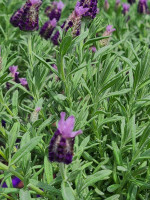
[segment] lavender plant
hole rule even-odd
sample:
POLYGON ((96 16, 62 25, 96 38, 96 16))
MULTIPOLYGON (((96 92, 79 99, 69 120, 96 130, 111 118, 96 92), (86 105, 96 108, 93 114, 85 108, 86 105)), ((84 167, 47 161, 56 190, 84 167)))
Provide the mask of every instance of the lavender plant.
POLYGON ((150 147, 149 97, 150 55, 149 44, 150 40, 149 25, 149 2, 145 4, 141 1, 109 1, 109 10, 105 6, 104 1, 89 0, 79 1, 66 0, 53 2, 35 0, 24 2, 15 0, 11 1, 2 0, 0 4, 0 200, 29 200, 33 199, 51 200, 105 200, 150 200, 150 182, 149 169, 150 147), (130 10, 127 6, 121 7, 122 3, 130 3, 130 10), (139 12, 139 8, 147 12, 139 12))

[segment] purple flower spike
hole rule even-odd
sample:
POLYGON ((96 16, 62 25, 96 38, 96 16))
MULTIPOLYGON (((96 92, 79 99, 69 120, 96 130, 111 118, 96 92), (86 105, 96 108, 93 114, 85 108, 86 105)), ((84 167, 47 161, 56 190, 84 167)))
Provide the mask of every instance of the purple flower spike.
POLYGON ((105 0, 104 7, 105 10, 107 11, 109 8, 110 7, 109 4, 108 0, 105 0))
POLYGON ((40 32, 41 37, 45 38, 46 40, 50 39, 51 36, 56 26, 57 22, 55 18, 54 19, 50 21, 50 20, 45 23, 41 29, 40 32))
POLYGON ((136 0, 128 0, 128 3, 132 5, 132 4, 136 2, 136 0))
POLYGON ((91 17, 92 19, 96 17, 97 11, 97 0, 80 0, 80 6, 83 6, 83 8, 89 8, 89 10, 82 16, 87 17, 91 17))
POLYGON ((130 5, 126 3, 124 3, 122 4, 123 10, 124 11, 122 11, 124 15, 128 14, 126 13, 129 12, 130 5))
POLYGON ((42 3, 42 1, 40 0, 27 0, 27 1, 24 6, 17 11, 13 14, 10 20, 10 22, 13 26, 21 28, 20 29, 20 30, 27 31, 34 31, 39 29, 38 18, 39 13, 39 9, 42 3))
POLYGON ((19 80, 22 86, 27 86, 28 84, 26 78, 19 78, 19 80))
POLYGON ((60 34, 58 30, 52 37, 51 39, 54 45, 58 45, 59 44, 58 40, 59 42, 59 38, 60 34))
POLYGON ((45 13, 49 18, 51 20, 55 18, 58 22, 61 16, 62 9, 64 8, 64 5, 62 1, 56 2, 54 1, 51 6, 49 6, 45 9, 45 13))
POLYGON ((117 30, 115 28, 114 29, 112 25, 108 25, 106 28, 106 31, 110 33, 111 33, 117 30))
POLYGON ((23 14, 20 22, 19 25, 20 30, 27 31, 34 31, 39 29, 39 26, 38 21, 39 21, 38 17, 39 13, 39 9, 42 3, 42 1, 38 0, 28 0, 26 3, 26 9, 25 7, 24 12, 23 14))
POLYGON ((21 82, 19 80, 19 72, 17 72, 18 66, 11 66, 10 65, 9 70, 11 73, 12 78, 13 76, 13 80, 17 83, 21 82))
POLYGON ((73 132, 74 127, 75 123, 75 117, 73 116, 68 117, 68 118, 69 119, 65 120, 66 113, 63 112, 59 115, 61 115, 61 118, 59 122, 58 123, 58 128, 51 140, 50 142, 49 149, 49 160, 52 162, 56 161, 57 162, 62 162, 66 164, 70 164, 72 162, 73 152, 74 142, 75 136, 76 136, 82 133, 82 131, 81 130, 73 132))
POLYGON ((18 27, 24 12, 25 7, 26 9, 26 3, 22 8, 18 9, 11 17, 10 19, 10 23, 15 27, 18 27))
POLYGON ((138 7, 138 11, 140 14, 144 14, 148 13, 148 7, 147 0, 139 0, 138 7))

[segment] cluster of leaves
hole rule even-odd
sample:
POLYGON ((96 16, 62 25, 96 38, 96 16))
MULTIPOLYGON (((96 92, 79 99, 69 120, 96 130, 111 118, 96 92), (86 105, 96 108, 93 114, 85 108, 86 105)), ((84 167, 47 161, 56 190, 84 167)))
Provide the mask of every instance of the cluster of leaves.
MULTIPOLYGON (((93 21, 86 20, 82 22, 80 37, 72 38, 69 30, 63 37, 60 46, 55 46, 50 42, 40 38, 37 32, 28 34, 12 27, 9 22, 10 16, 19 5, 17 1, 0 0, 0 37, 2 64, 0 71, 0 120, 6 120, 6 129, 0 123, 0 176, 1 184, 7 182, 8 188, 0 188, 0 199, 23 200, 37 199, 39 193, 41 199, 88 200, 104 199, 109 200, 134 200, 139 199, 144 200, 149 199, 150 187, 150 139, 149 135, 150 129, 149 117, 150 91, 149 85, 150 81, 150 52, 148 47, 150 38, 149 29, 149 16, 140 16, 137 12, 137 3, 132 6, 129 13, 131 19, 127 22, 128 16, 123 16, 120 7, 117 12, 113 9, 116 1, 112 1, 107 14, 103 9, 100 1, 99 4, 100 12, 93 21), (83 129, 83 134, 77 137, 76 136, 73 163, 63 168, 56 163, 50 163, 48 159, 48 146, 51 138, 56 128, 53 124, 59 119, 60 111, 65 111, 70 115, 74 115, 76 119, 76 129, 83 129), (14 82, 9 74, 8 68, 12 65, 18 65, 20 74, 28 80, 29 90, 14 82), (99 42, 105 29, 108 24, 112 24, 116 28, 111 41, 107 46, 102 47, 99 42), (12 188, 12 176, 17 176, 24 184, 24 189, 12 188), (39 119, 31 123, 30 118, 36 107, 40 107, 39 119), (96 54, 89 50, 92 45, 97 47, 96 54), (11 88, 7 90, 6 83, 11 83, 11 88), (57 65, 58 71, 53 68, 52 63, 57 65)), ((65 20, 73 8, 72 1, 65 0, 66 7, 62 14, 61 21, 65 20)), ((45 19, 42 12, 49 2, 44 0, 40 15, 40 24, 45 19)))

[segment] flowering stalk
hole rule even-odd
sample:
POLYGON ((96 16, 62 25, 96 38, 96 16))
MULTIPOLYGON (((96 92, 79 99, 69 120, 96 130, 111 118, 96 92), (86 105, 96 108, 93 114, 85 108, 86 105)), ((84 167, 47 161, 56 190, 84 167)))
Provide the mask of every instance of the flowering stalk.
POLYGON ((32 47, 32 35, 30 32, 28 35, 28 47, 29 59, 29 63, 31 67, 32 71, 33 69, 33 60, 32 47))
POLYGON ((81 130, 73 132, 74 127, 75 123, 75 117, 73 116, 67 117, 69 118, 65 121, 66 112, 65 114, 63 111, 60 115, 61 115, 61 118, 59 122, 58 123, 58 128, 55 133, 50 142, 49 149, 49 160, 52 162, 56 161, 57 162, 66 164, 70 164, 72 161, 73 155, 73 151, 75 136, 82 133, 82 131, 81 130))
POLYGON ((104 10, 107 11, 109 8, 110 7, 109 4, 108 0, 105 0, 104 6, 104 10))
POLYGON ((138 12, 141 14, 146 14, 148 11, 148 7, 147 0, 139 0, 138 7, 138 12))
MULTIPOLYGON (((112 25, 108 25, 106 28, 106 30, 103 34, 103 37, 107 36, 111 36, 112 34, 116 29, 114 29, 112 25)), ((108 45, 109 39, 110 38, 105 38, 107 39, 102 39, 100 42, 101 45, 104 46, 108 45)))
POLYGON ((122 13, 125 15, 129 12, 130 6, 129 4, 125 3, 123 3, 122 6, 123 8, 122 13))

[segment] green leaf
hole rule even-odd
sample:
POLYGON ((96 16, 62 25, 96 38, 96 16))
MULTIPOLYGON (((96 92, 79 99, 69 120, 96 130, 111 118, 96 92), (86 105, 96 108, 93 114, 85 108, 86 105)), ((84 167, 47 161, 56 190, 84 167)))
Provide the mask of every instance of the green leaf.
POLYGON ((38 136, 33 138, 29 141, 31 142, 29 142, 15 153, 11 160, 11 165, 15 164, 16 162, 22 158, 29 152, 33 150, 37 144, 41 141, 42 137, 43 136, 38 136))
POLYGON ((72 189, 67 185, 68 184, 63 181, 61 185, 63 199, 66 200, 75 200, 75 199, 72 189))
POLYGON ((60 52, 62 56, 63 57, 67 52, 71 44, 72 38, 71 36, 65 36, 62 41, 60 47, 60 52))
POLYGON ((9 146, 9 155, 11 155, 11 153, 17 138, 19 130, 20 130, 20 124, 21 123, 18 122, 14 123, 14 124, 11 130, 10 131, 8 138, 9 146))
POLYGON ((114 184, 112 185, 107 188, 108 192, 113 192, 119 188, 121 186, 118 184, 114 184))
POLYGON ((110 197, 105 199, 106 200, 119 200, 120 196, 121 195, 118 194, 114 195, 110 197))
POLYGON ((49 183, 53 181, 53 172, 52 165, 48 159, 47 154, 44 158, 44 169, 47 181, 48 184, 51 184, 49 183))
POLYGON ((31 198, 29 190, 27 190, 21 189, 19 193, 20 200, 31 200, 31 198))
POLYGON ((17 90, 13 93, 12 102, 12 110, 15 116, 16 115, 18 114, 18 90, 17 90))
POLYGON ((102 170, 92 175, 87 176, 86 181, 85 179, 84 184, 82 188, 81 187, 81 191, 86 188, 86 187, 91 186, 97 182, 103 180, 109 179, 109 175, 113 172, 110 170, 102 170))

